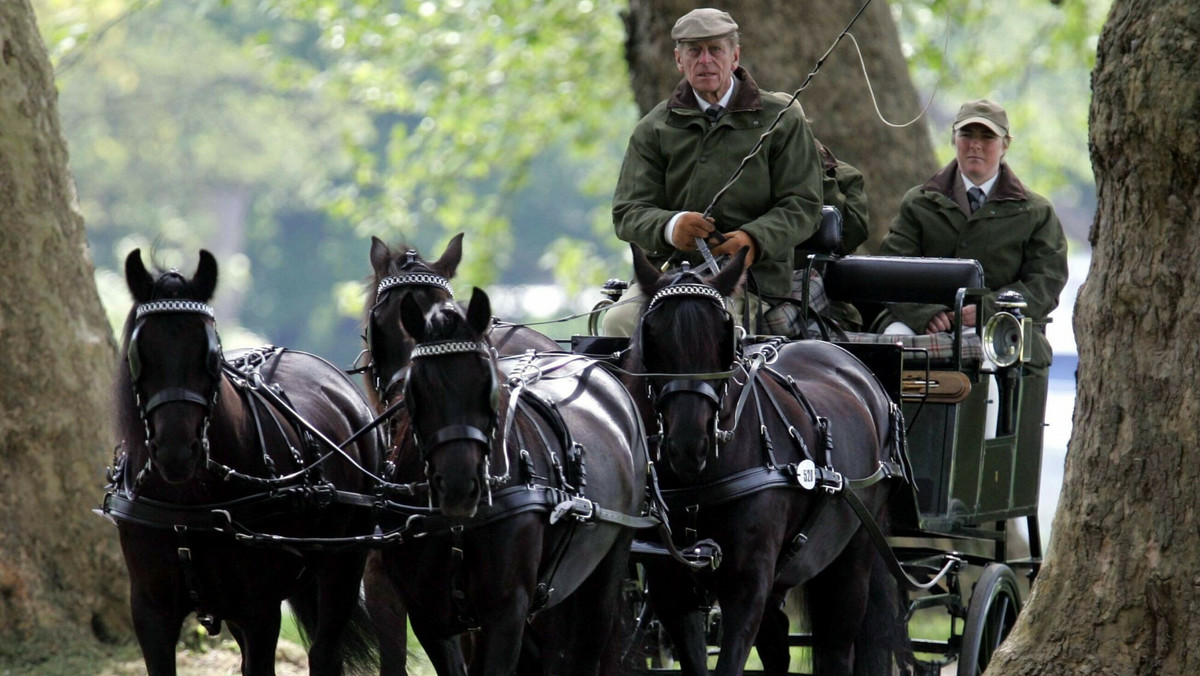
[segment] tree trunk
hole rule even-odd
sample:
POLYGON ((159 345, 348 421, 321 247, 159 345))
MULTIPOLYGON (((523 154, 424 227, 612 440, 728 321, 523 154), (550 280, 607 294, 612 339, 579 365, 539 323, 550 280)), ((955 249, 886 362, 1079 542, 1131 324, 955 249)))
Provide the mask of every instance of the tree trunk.
MULTIPOLYGON (((890 128, 878 119, 853 42, 848 36, 839 43, 799 99, 813 126, 814 134, 840 158, 863 171, 870 200, 871 237, 866 246, 871 251, 876 250, 906 191, 938 170, 925 119, 903 129, 890 128)), ((741 63, 764 89, 792 93, 798 88, 862 5, 862 0, 823 0, 819 2, 795 2, 791 0, 746 0, 730 10, 740 27, 742 50, 741 63)), ((675 19, 697 6, 691 0, 629 0, 626 52, 635 99, 643 114, 669 95, 682 77, 674 64, 670 31, 675 19)), ((909 77, 896 26, 884 0, 874 0, 851 30, 861 48, 881 112, 891 122, 908 122, 923 108, 909 77)))
POLYGON ((1200 318, 1191 302, 1200 295, 1200 185, 1200 18, 1193 0, 1115 0, 1099 42, 1090 115, 1090 145, 1098 192, 1098 208, 1091 232, 1092 270, 1076 304, 1075 325, 1080 356, 1076 405, 1063 487, 1046 562, 1012 636, 987 672, 991 674, 1200 674, 1200 540, 1197 536, 1200 513, 1200 390, 1196 385, 1200 354, 1196 347, 1200 318))
POLYGON ((0 345, 0 374, 5 378, 0 396, 0 655, 12 654, 18 646, 35 651, 39 640, 55 640, 51 653, 74 635, 88 633, 107 640, 130 635, 127 605, 127 584, 113 529, 89 511, 99 503, 112 441, 108 407, 115 351, 114 342, 97 294, 81 216, 77 212, 73 183, 67 167, 67 149, 59 124, 52 70, 28 0, 0 1, 0 345))

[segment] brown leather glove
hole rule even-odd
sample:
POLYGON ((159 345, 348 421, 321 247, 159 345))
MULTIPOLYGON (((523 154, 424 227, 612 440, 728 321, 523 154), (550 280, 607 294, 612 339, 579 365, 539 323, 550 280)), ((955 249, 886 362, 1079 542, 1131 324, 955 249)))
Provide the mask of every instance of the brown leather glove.
POLYGON ((748 268, 756 258, 757 250, 757 245, 751 236, 740 230, 735 230, 724 233, 725 241, 711 249, 712 255, 717 256, 727 254, 734 255, 744 247, 749 247, 745 263, 748 268))
POLYGON ((713 219, 707 218, 697 212, 684 212, 676 222, 672 234, 672 243, 675 248, 684 251, 696 251, 695 237, 699 237, 707 239, 714 230, 713 219))

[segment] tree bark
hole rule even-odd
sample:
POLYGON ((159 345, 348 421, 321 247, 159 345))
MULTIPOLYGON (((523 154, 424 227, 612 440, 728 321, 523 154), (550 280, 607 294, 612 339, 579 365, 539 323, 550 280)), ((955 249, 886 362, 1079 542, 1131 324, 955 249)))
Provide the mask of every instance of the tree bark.
POLYGON ((114 530, 89 511, 99 503, 112 440, 108 406, 115 356, 114 341, 96 290, 82 219, 77 210, 73 183, 67 167, 67 149, 59 124, 52 70, 28 0, 0 1, 0 344, 0 372, 4 380, 0 397, 0 656, 52 637, 59 649, 72 634, 81 632, 108 639, 130 636, 126 582, 114 530))
POLYGON ((1192 303, 1200 291, 1200 24, 1193 0, 1115 0, 1099 42, 1090 115, 1091 155, 1098 188, 1098 208, 1091 232, 1092 270, 1076 304, 1074 321, 1080 357, 1075 411, 1063 486, 1047 560, 1011 637, 993 662, 987 674, 1200 674, 1200 540, 1197 535, 1200 512, 1200 455, 1196 450, 1200 429, 1200 351, 1195 347, 1200 318, 1192 303))
MULTIPOLYGON (((836 156, 863 171, 870 202, 871 237, 865 247, 875 252, 906 191, 930 177, 938 169, 924 118, 900 130, 883 124, 877 116, 852 39, 843 38, 799 98, 817 136, 836 156)), ((862 6, 862 0, 823 0, 819 2, 796 2, 789 0, 746 0, 730 10, 740 28, 742 49, 741 62, 764 89, 792 93, 798 88, 862 6)), ((670 31, 676 19, 697 6, 689 0, 630 0, 627 27, 626 59, 629 65, 635 99, 643 114, 669 95, 682 77, 674 63, 670 31)), ((883 0, 873 0, 851 30, 861 49, 881 113, 891 122, 902 123, 913 119, 923 106, 910 79, 891 11, 883 0)))

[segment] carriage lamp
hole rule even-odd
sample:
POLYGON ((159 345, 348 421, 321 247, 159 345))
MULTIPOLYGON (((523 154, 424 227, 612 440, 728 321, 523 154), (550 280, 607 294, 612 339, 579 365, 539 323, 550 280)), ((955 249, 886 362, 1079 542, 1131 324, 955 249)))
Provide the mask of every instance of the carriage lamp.
POLYGON ((996 300, 996 311, 986 324, 982 337, 982 348, 987 359, 1002 369, 1020 362, 1028 361, 1031 357, 1032 339, 1031 331, 1032 323, 1030 319, 1024 316, 1022 311, 1027 305, 1022 295, 1018 291, 1009 290, 998 293, 996 300))

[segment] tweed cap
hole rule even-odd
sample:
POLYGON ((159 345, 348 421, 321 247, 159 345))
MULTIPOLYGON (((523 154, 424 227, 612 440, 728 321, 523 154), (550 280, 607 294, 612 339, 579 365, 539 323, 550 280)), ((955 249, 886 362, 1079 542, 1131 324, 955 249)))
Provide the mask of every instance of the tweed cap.
POLYGON ((980 124, 986 126, 999 136, 1004 137, 1009 135, 1009 124, 1006 112, 999 104, 987 99, 979 99, 964 103, 960 108, 953 124, 952 130, 956 132, 960 129, 970 124, 980 124))
POLYGON ((670 35, 674 41, 697 41, 721 38, 734 34, 738 29, 738 25, 727 12, 711 8, 698 8, 687 13, 676 21, 670 35))

